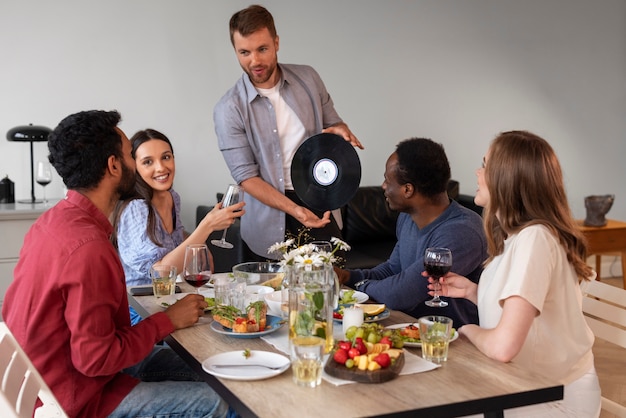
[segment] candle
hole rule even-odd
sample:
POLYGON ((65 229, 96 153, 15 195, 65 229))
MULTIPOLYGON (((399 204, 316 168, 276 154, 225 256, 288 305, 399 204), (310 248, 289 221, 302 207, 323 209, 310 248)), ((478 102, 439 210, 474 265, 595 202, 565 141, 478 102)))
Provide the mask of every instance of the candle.
POLYGON ((358 327, 362 325, 364 318, 364 312, 362 308, 353 306, 354 307, 348 307, 344 309, 343 320, 343 328, 342 328, 344 336, 345 336, 347 330, 352 326, 356 326, 358 327))

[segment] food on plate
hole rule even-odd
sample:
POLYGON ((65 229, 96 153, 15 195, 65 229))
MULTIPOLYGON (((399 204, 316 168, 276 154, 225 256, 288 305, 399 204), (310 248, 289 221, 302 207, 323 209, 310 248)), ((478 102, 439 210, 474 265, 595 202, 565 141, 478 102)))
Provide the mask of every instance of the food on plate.
POLYGON ((267 321, 267 305, 262 301, 256 301, 247 306, 245 314, 235 307, 228 305, 224 305, 216 306, 213 310, 213 319, 225 327, 232 329, 233 332, 238 333, 260 332, 265 330, 267 321))
POLYGON ((361 340, 366 344, 372 344, 381 343, 386 344, 393 348, 401 348, 405 345, 399 329, 385 329, 382 325, 375 323, 363 323, 360 327, 352 326, 347 329, 345 337, 353 346, 358 346, 358 341, 361 340))
POLYGON ((338 302, 340 304, 352 304, 356 303, 356 299, 354 296, 355 291, 353 290, 345 290, 341 292, 341 296, 338 302))
POLYGON ((206 309, 205 307, 205 310, 210 310, 214 308, 215 306, 215 298, 213 297, 205 297, 205 301, 207 304, 208 305, 206 309))
MULTIPOLYGON (((364 312, 364 320, 370 322, 376 319, 376 316, 384 312, 386 308, 385 304, 362 304, 354 303, 353 306, 362 308, 364 312)), ((339 320, 343 320, 344 309, 352 305, 340 305, 333 313, 333 318, 339 320)))
POLYGON ((356 304, 353 306, 362 308, 365 316, 374 316, 379 314, 383 312, 386 308, 385 304, 356 304))
POLYGON ((273 278, 262 283, 260 284, 264 286, 269 286, 273 288, 275 290, 281 290, 282 286, 282 282, 284 277, 284 273, 277 273, 277 275, 273 278))
POLYGON ((405 360, 402 347, 403 343, 399 330, 384 329, 381 325, 374 323, 365 323, 359 327, 354 326, 349 328, 346 339, 337 342, 324 369, 329 375, 340 378, 365 383, 381 383, 393 379, 400 373, 405 360))
POLYGON ((405 341, 412 342, 416 342, 420 341, 420 336, 419 327, 413 324, 410 324, 400 330, 400 331, 402 335, 405 339, 405 341))
POLYGON ((369 343, 365 342, 360 338, 356 338, 351 349, 347 350, 345 346, 346 341, 341 341, 337 343, 333 354, 333 361, 344 366, 349 369, 356 367, 356 369, 364 371, 366 370, 373 371, 386 368, 392 366, 402 353, 402 348, 391 348, 390 345, 381 343, 369 343))

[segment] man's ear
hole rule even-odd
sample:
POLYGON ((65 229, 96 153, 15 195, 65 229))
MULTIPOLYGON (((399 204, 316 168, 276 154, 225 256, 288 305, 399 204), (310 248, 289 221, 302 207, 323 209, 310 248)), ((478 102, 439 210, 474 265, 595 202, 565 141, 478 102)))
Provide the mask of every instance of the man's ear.
POLYGON ((409 198, 412 197, 415 191, 414 187, 411 183, 407 183, 403 186, 404 188, 404 192, 405 198, 409 198))
POLYGON ((107 168, 110 174, 114 176, 118 175, 121 170, 121 161, 119 161, 117 157, 113 155, 110 155, 108 159, 108 163, 107 168))

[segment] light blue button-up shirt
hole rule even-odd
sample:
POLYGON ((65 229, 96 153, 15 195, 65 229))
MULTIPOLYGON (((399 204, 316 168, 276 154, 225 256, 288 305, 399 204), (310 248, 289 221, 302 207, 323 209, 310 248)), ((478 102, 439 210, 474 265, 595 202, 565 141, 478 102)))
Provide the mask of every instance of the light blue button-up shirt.
MULTIPOLYGON (((248 75, 244 73, 238 81, 220 100, 215 107, 213 115, 218 144, 233 178, 238 183, 254 177, 260 177, 284 194, 283 163, 275 112, 268 98, 261 96, 250 81, 248 75)), ((282 74, 280 85, 280 94, 302 122, 305 129, 305 135, 299 142, 304 142, 308 137, 321 133, 322 129, 343 121, 336 112, 332 100, 317 72, 309 65, 279 64, 282 74)), ((267 255, 267 250, 272 244, 285 240, 285 213, 265 205, 248 194, 245 194, 246 214, 241 219, 241 237, 253 251, 261 256, 274 257, 277 254, 267 255)))
POLYGON ((180 215, 180 196, 171 188, 174 205, 174 213, 175 227, 171 234, 165 230, 160 217, 156 213, 156 235, 162 246, 156 244, 148 237, 147 226, 148 208, 144 199, 136 199, 130 202, 122 213, 118 227, 118 249, 126 277, 126 282, 128 286, 151 284, 149 272, 152 265, 181 244, 184 240, 184 229, 180 215))

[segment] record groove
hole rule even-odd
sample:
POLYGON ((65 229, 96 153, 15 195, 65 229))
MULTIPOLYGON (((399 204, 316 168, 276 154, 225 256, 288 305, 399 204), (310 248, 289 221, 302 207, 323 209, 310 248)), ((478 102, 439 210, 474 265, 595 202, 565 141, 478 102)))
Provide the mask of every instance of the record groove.
POLYGON ((361 176, 361 167, 358 155, 354 147, 341 136, 329 133, 322 133, 310 137, 301 144, 294 156, 291 167, 291 177, 295 192, 302 201, 312 209, 324 211, 337 209, 347 204, 354 195, 359 187, 361 176))

